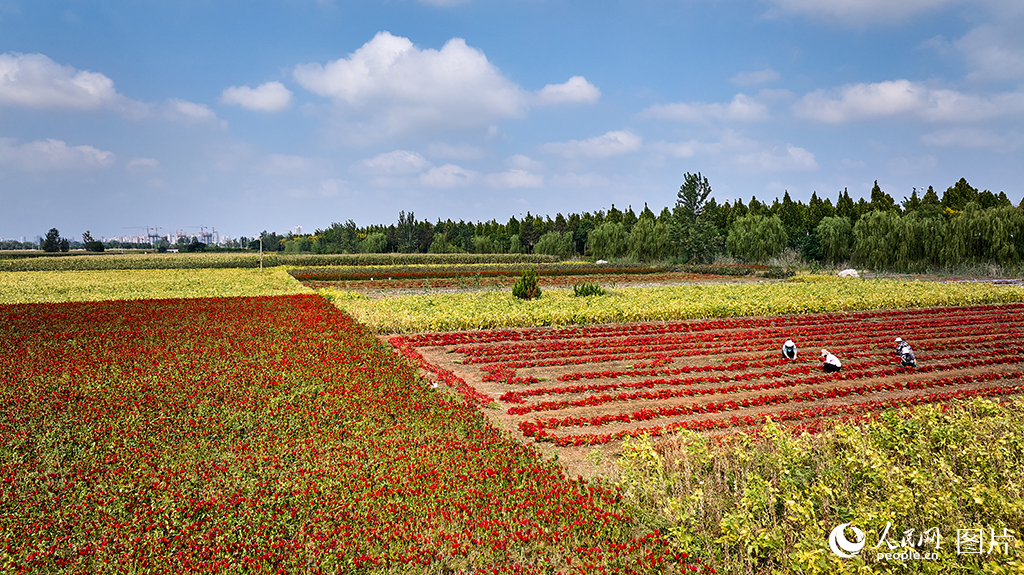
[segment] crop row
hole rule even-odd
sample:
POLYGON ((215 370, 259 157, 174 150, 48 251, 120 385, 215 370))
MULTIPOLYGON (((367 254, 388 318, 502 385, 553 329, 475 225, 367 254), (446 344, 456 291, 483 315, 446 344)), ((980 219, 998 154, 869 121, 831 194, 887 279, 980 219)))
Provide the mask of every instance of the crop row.
MULTIPOLYGON (((518 425, 525 435, 542 439, 547 436, 540 431, 566 427, 599 426, 611 423, 628 423, 636 421, 646 421, 657 418, 716 413, 752 407, 763 407, 798 402, 841 398, 853 395, 869 395, 878 393, 908 390, 921 390, 933 388, 1024 377, 1024 372, 992 372, 976 375, 901 382, 889 382, 797 392, 792 394, 758 395, 736 401, 732 400, 639 410, 629 413, 606 414, 592 417, 580 416, 571 416, 560 418, 546 418, 522 422, 518 425)), ((827 375, 804 380, 803 384, 808 385, 827 381, 827 375)), ((997 363, 1016 364, 1019 360, 1011 358, 997 363)), ((893 369, 886 375, 892 375, 902 370, 893 369)), ((1024 386, 1014 386, 1020 390, 1024 390, 1024 386)))
POLYGON ((836 418, 841 421, 847 418, 862 419, 873 412, 889 409, 983 397, 992 398, 1018 395, 1024 392, 1024 386, 1014 385, 965 389, 941 393, 930 393, 844 404, 819 406, 795 410, 785 410, 726 418, 714 418, 691 420, 673 423, 663 426, 656 426, 599 434, 580 434, 557 436, 541 430, 539 440, 549 441, 560 447, 597 445, 632 437, 649 436, 653 437, 677 432, 682 430, 699 431, 721 430, 736 427, 745 427, 761 425, 769 420, 781 422, 808 421, 793 431, 812 431, 821 428, 823 418, 836 418))
MULTIPOLYGON (((806 325, 904 320, 920 317, 957 317, 981 314, 986 316, 999 315, 1010 318, 1024 312, 1024 303, 1011 300, 1005 303, 959 307, 925 307, 906 309, 882 309, 837 313, 801 314, 764 317, 725 317, 718 319, 701 318, 687 321, 574 326, 540 329, 501 329, 481 331, 456 331, 424 333, 407 336, 409 342, 416 346, 463 346, 455 348, 456 353, 471 355, 477 347, 496 342, 508 346, 521 344, 526 351, 532 346, 550 345, 556 348, 579 345, 578 341, 588 338, 607 337, 628 337, 729 330, 743 330, 792 327, 806 325)), ((892 282, 882 280, 870 282, 859 282, 859 285, 874 286, 891 287, 892 282)), ((766 289, 804 285, 797 283, 765 285, 766 289)), ((730 286, 704 286, 713 291, 730 286)))
POLYGON ((659 531, 641 536, 617 490, 565 477, 560 467, 490 426, 478 410, 422 384, 413 367, 382 345, 374 334, 314 295, 271 297, 56 304, 0 305, 0 572, 182 572, 498 572, 527 573, 580 571, 639 572, 704 569, 699 562, 673 551, 659 531))
POLYGON ((424 294, 374 299, 336 298, 334 303, 377 331, 388 333, 411 333, 431 331, 471 330, 512 327, 560 326, 600 323, 642 322, 724 317, 763 316, 922 307, 997 304, 1024 301, 1024 286, 1001 286, 979 283, 912 282, 884 279, 865 281, 803 276, 788 282, 708 285, 695 284, 638 288, 622 287, 607 295, 575 298, 571 290, 546 289, 542 297, 527 301, 520 300, 503 291, 494 291, 448 294, 424 294))
MULTIPOLYGON (((783 370, 743 372, 745 373, 665 379, 645 379, 633 382, 592 383, 558 387, 540 387, 505 392, 499 399, 505 403, 525 404, 528 397, 614 391, 622 389, 642 389, 663 386, 688 386, 711 383, 722 383, 732 381, 748 381, 757 379, 783 377, 795 375, 808 375, 812 371, 811 362, 802 361, 803 365, 783 370)), ((972 358, 1001 356, 1018 354, 1024 342, 1017 341, 1003 341, 993 344, 972 346, 972 358), (988 351, 978 351, 979 347, 988 351)), ((875 365, 895 364, 899 362, 898 358, 886 353, 887 359, 869 363, 846 364, 847 370, 875 365)), ((676 373, 691 373, 695 371, 730 371, 730 369, 706 369, 695 366, 685 366, 671 372, 676 373)), ((942 354, 928 356, 929 362, 961 357, 961 354, 942 354)), ((875 353, 851 353, 844 357, 873 357, 879 355, 875 353)), ((731 364, 727 367, 740 371, 744 364, 731 364)), ((793 363, 787 360, 775 360, 778 366, 793 363)), ((922 366, 923 371, 937 366, 922 366)), ((817 361, 813 361, 814 369, 817 370, 817 361)), ((967 349, 967 345, 961 344, 961 349, 967 349)))
POLYGON ((499 265, 398 266, 384 266, 367 269, 363 266, 343 268, 334 267, 293 269, 288 272, 298 280, 304 282, 314 281, 329 282, 380 279, 397 280, 428 279, 516 277, 521 275, 526 269, 533 269, 541 276, 578 276, 612 274, 650 274, 664 272, 664 269, 641 265, 618 264, 614 265, 599 265, 582 262, 568 262, 566 263, 523 263, 499 265))
MULTIPOLYGON (((99 255, 76 255, 68 257, 55 257, 38 252, 39 257, 0 258, 0 271, 53 271, 177 269, 236 268, 259 268, 261 257, 256 253, 127 254, 109 252, 99 255)), ((558 260, 553 256, 534 254, 291 254, 267 252, 262 255, 263 267, 288 266, 386 266, 440 264, 448 265, 471 264, 501 264, 550 263, 558 260)))
MULTIPOLYGON (((607 403, 640 400, 661 400, 674 398, 769 390, 847 380, 886 377, 898 374, 930 373, 993 365, 1019 363, 1020 347, 1010 351, 1002 351, 973 355, 974 359, 942 364, 933 364, 919 368, 892 367, 869 371, 865 368, 899 364, 898 360, 890 359, 859 363, 848 366, 848 370, 840 373, 815 376, 803 379, 786 379, 761 383, 743 384, 706 388, 665 389, 654 391, 623 392, 612 395, 589 396, 583 399, 551 401, 511 407, 507 412, 515 416, 537 411, 551 411, 576 407, 601 405, 607 403)), ((762 378, 777 378, 789 375, 809 375, 810 368, 805 366, 783 371, 761 372, 750 372, 722 379, 726 381, 745 381, 762 378)), ((521 400, 522 396, 503 394, 502 401, 521 400)), ((687 378, 678 382, 690 385, 702 378, 687 378)), ((930 357, 932 361, 956 356, 930 357)), ((674 384, 673 379, 665 383, 674 384)))
MULTIPOLYGON (((741 332, 725 332, 709 336, 702 332, 621 337, 612 334, 596 338, 567 341, 556 346, 549 344, 533 346, 516 344, 481 345, 470 348, 464 345, 453 351, 470 356, 462 361, 467 364, 514 362, 529 360, 617 353, 633 350, 656 351, 693 348, 710 344, 727 345, 738 343, 779 347, 779 338, 802 340, 837 334, 841 335, 854 334, 865 340, 869 337, 887 336, 894 327, 886 322, 874 323, 831 321, 826 325, 818 324, 806 326, 769 327, 741 332)), ((918 338, 947 332, 951 321, 995 327, 1004 330, 1024 326, 1024 319, 1002 312, 997 314, 945 314, 942 319, 922 318, 907 319, 901 322, 900 329, 914 332, 918 338)))
POLYGON ((280 295, 312 292, 288 276, 284 268, 269 268, 263 271, 248 269, 139 269, 133 270, 0 272, 0 304, 153 299, 280 295))

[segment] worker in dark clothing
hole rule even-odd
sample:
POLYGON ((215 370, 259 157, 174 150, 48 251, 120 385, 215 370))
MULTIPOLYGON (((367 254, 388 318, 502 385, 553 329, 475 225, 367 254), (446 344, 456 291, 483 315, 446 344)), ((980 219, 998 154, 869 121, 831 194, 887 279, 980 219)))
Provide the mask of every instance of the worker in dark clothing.
POLYGON ((895 338, 896 352, 901 358, 901 365, 905 367, 916 367, 916 358, 909 344, 899 337, 895 338))
POLYGON ((782 350, 782 354, 785 359, 795 360, 797 355, 797 349, 794 342, 791 340, 786 340, 783 346, 782 350))
POLYGON ((832 373, 840 371, 842 364, 840 360, 826 349, 821 349, 821 355, 823 363, 823 368, 825 372, 832 373))

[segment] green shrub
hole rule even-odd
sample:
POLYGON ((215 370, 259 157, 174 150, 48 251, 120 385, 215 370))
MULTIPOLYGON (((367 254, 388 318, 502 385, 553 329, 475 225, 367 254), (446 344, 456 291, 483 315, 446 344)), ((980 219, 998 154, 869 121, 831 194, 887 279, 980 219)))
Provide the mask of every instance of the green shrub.
POLYGON ((604 289, 600 287, 600 285, 596 283, 573 284, 574 297, 583 297, 599 295, 605 295, 606 293, 604 289))
POLYGON ((773 279, 786 279, 795 275, 795 273, 790 267, 776 266, 769 266, 769 268, 762 273, 761 277, 773 279))
POLYGON ((513 287, 512 293, 514 297, 527 300, 541 297, 541 290, 538 283, 538 277, 535 270, 531 268, 523 272, 523 274, 513 287))

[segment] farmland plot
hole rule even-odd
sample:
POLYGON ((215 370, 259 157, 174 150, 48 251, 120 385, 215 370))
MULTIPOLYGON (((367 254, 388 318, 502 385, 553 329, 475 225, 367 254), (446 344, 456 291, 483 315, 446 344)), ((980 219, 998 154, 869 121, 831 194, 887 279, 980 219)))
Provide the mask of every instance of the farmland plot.
POLYGON ((392 335, 391 343, 475 404, 501 407, 489 410, 495 420, 524 439, 564 447, 600 445, 639 435, 659 436, 683 429, 718 433, 754 429, 768 418, 811 428, 830 418, 860 418, 887 408, 973 397, 1000 397, 1024 393, 1024 304, 995 305, 673 322, 598 325, 579 327, 392 335), (897 335, 912 343, 918 358, 918 368, 901 367, 892 343, 897 335), (843 370, 834 374, 823 373, 819 349, 827 348, 843 360, 843 370), (781 345, 792 338, 801 350, 796 361, 781 358, 781 345))
POLYGON ((416 573, 687 572, 703 571, 703 565, 672 549, 660 533, 640 530, 616 489, 566 477, 558 465, 499 432, 471 406, 433 390, 366 329, 316 295, 274 297, 0 305, 0 573, 416 573))

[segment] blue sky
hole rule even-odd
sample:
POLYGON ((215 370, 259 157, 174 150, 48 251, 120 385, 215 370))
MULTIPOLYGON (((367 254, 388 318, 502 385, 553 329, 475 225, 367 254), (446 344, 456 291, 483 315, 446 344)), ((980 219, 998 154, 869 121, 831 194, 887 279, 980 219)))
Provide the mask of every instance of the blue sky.
POLYGON ((301 225, 306 232, 353 218, 359 225, 396 222, 400 209, 424 219, 507 220, 510 215, 582 212, 615 207, 672 206, 685 172, 703 172, 718 200, 811 196, 834 197, 846 187, 854 197, 867 196, 874 180, 897 200, 931 184, 941 191, 960 178, 1020 202, 1024 184, 1024 2, 1016 0, 358 0, 296 0, 54 1, 0 0, 0 237, 29 239, 55 226, 67 237, 121 235, 134 226, 160 226, 164 231, 202 225, 234 237, 301 225))

